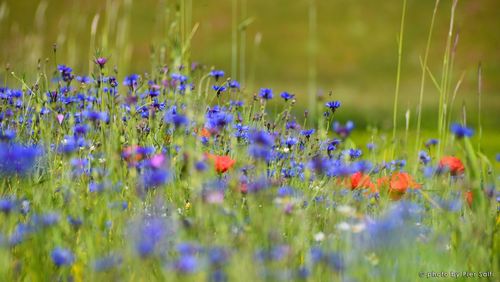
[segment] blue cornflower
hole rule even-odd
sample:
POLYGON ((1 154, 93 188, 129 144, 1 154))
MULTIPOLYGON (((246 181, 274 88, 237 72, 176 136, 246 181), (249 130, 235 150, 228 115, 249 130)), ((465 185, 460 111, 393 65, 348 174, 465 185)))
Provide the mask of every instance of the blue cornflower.
POLYGON ((473 129, 461 125, 457 123, 455 123, 451 125, 451 131, 457 138, 470 137, 472 136, 474 132, 473 129))
POLYGON ((70 250, 57 247, 52 251, 51 256, 53 263, 58 267, 64 266, 65 265, 69 265, 73 264, 74 260, 74 256, 72 252, 70 250))
POLYGON ((306 130, 303 130, 299 133, 309 139, 311 135, 315 133, 315 129, 310 129, 306 130))
POLYGON ((85 124, 78 124, 74 126, 73 131, 75 136, 81 136, 86 134, 88 130, 88 126, 85 124))
POLYGON ((160 218, 145 218, 140 224, 138 232, 138 237, 136 242, 136 249, 141 257, 145 257, 150 256, 165 237, 168 232, 166 222, 160 218))
POLYGON ((58 152, 64 154, 69 154, 76 151, 78 149, 78 145, 75 139, 76 138, 74 138, 70 136, 66 136, 63 140, 58 148, 58 152))
POLYGON ((333 114, 341 105, 340 101, 330 101, 326 103, 325 106, 329 108, 332 112, 333 114))
POLYGON ((376 147, 376 144, 371 142, 366 145, 366 146, 369 151, 373 151, 376 147))
POLYGON ((291 94, 287 92, 282 92, 280 96, 286 101, 293 99, 294 99, 295 95, 293 94, 291 94))
POLYGON ((33 218, 33 222, 35 226, 40 227, 49 227, 55 225, 59 222, 60 218, 60 214, 53 212, 43 214, 39 215, 34 215, 33 218))
POLYGON ((348 137, 354 128, 354 123, 351 121, 347 121, 344 127, 339 122, 335 121, 333 125, 333 129, 340 137, 344 139, 348 137))
POLYGON ((89 84, 93 82, 92 78, 91 78, 87 76, 78 76, 77 75, 76 80, 79 82, 83 84, 89 84))
POLYGON ((293 120, 289 122, 287 122, 286 127, 287 130, 291 129, 296 130, 300 129, 300 125, 294 120, 293 120))
POLYGON ((249 134, 249 139, 251 144, 249 147, 249 153, 253 158, 269 161, 271 160, 272 156, 274 142, 274 138, 272 135, 265 131, 254 130, 249 134))
POLYGON ((69 67, 65 65, 58 65, 58 70, 61 75, 62 79, 66 82, 70 82, 74 77, 74 75, 72 75, 72 68, 69 67))
POLYGON ((219 267, 225 264, 229 260, 230 254, 227 250, 221 247, 214 247, 208 250, 208 260, 211 265, 215 266, 219 266, 219 267))
POLYGON ((172 73, 171 75, 171 79, 174 81, 178 81, 179 83, 183 84, 187 81, 187 77, 183 75, 176 73, 172 73))
POLYGON ((225 73, 224 71, 220 70, 213 70, 208 74, 211 76, 215 78, 215 80, 219 80, 217 79, 224 77, 225 73))
POLYGON ((240 89, 240 83, 238 81, 234 80, 233 80, 228 83, 228 84, 231 89, 240 89))
POLYGON ((244 140, 248 139, 249 126, 246 126, 240 123, 236 124, 234 126, 235 131, 234 132, 234 136, 240 140, 244 140))
POLYGON ((348 153, 351 159, 355 159, 361 157, 362 153, 363 152, 359 149, 351 149, 353 148, 349 149, 348 153))
POLYGON ((69 216, 68 215, 67 220, 75 229, 77 229, 83 224, 83 220, 82 219, 78 217, 69 216))
POLYGON ((293 197, 298 195, 298 193, 294 188, 287 186, 283 186, 279 188, 278 187, 277 196, 281 198, 289 197, 293 197))
POLYGON ((198 171, 204 171, 208 168, 208 164, 204 161, 199 161, 195 163, 195 169, 198 171))
POLYGON ((207 121, 205 126, 213 133, 218 133, 226 127, 226 125, 230 124, 232 122, 233 118, 231 114, 226 112, 224 108, 214 107, 213 109, 209 109, 209 110, 206 115, 206 117, 207 121))
POLYGON ((262 176, 262 177, 248 183, 247 185, 247 189, 248 193, 257 193, 266 189, 270 187, 271 184, 268 178, 262 176))
POLYGON ((8 129, 4 130, 0 129, 0 141, 9 141, 13 140, 16 136, 16 132, 14 130, 10 129, 8 129))
POLYGON ((41 154, 41 150, 37 147, 26 147, 22 145, 18 144, 12 144, 0 142, 0 175, 3 176, 21 175, 25 175, 31 171, 34 167, 37 159, 41 154))
POLYGON ((236 107, 242 107, 244 105, 244 101, 238 100, 240 101, 235 101, 231 100, 230 103, 231 106, 236 107))
POLYGON ((199 263, 197 257, 193 255, 183 255, 175 262, 174 266, 176 270, 182 273, 193 273, 197 271, 199 263))
POLYGON ((296 144, 298 143, 298 139, 294 137, 288 137, 284 142, 285 145, 289 148, 290 148, 296 144))
POLYGON ((330 156, 331 154, 331 152, 336 150, 338 145, 342 142, 338 139, 334 139, 330 141, 327 144, 327 152, 330 156))
POLYGON ((427 165, 431 160, 431 158, 426 151, 420 151, 419 154, 419 158, 421 162, 425 165, 427 165))
POLYGON ((186 116, 183 115, 178 113, 177 111, 177 107, 174 105, 169 109, 165 115, 165 122, 172 124, 177 128, 181 126, 186 126, 189 122, 189 121, 186 116))
POLYGON ((221 94, 222 92, 226 91, 227 88, 223 85, 213 85, 212 88, 215 92, 216 90, 217 95, 221 94))
POLYGON ((153 189, 159 187, 168 183, 171 177, 170 172, 164 169, 152 169, 144 172, 142 176, 141 180, 143 187, 147 190, 153 189))
POLYGON ((429 147, 437 145, 439 141, 437 140, 439 139, 436 139, 432 138, 428 140, 425 144, 425 146, 429 148, 429 147))
POLYGON ((499 152, 496 156, 496 161, 499 162, 500 162, 500 154, 499 152))
POLYGON ((0 198, 0 212, 2 212, 6 214, 9 214, 16 206, 16 204, 15 199, 9 198, 0 198))
POLYGON ((265 100, 269 100, 273 98, 273 94, 271 89, 269 88, 261 88, 259 94, 260 97, 265 100))
POLYGON ((139 81, 140 76, 136 74, 132 74, 130 75, 125 77, 124 82, 123 80, 123 85, 128 86, 128 87, 133 88, 137 87, 138 79, 139 81))

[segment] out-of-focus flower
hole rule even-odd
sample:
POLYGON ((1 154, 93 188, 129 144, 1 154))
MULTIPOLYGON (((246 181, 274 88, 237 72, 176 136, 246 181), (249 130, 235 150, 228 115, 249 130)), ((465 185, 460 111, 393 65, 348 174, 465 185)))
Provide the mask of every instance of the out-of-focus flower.
POLYGON ((95 59, 94 62, 101 68, 105 67, 104 66, 107 62, 108 61, 107 58, 103 57, 99 57, 95 59))
POLYGON ((287 92, 283 92, 280 94, 281 98, 282 98, 286 101, 293 99, 294 99, 295 95, 291 94, 287 92))
POLYGON ((140 76, 136 74, 132 74, 130 75, 125 77, 124 82, 123 80, 123 85, 127 86, 132 89, 136 88, 138 83, 138 81, 140 78, 140 76))
POLYGON ((269 88, 261 88, 259 94, 260 97, 265 100, 269 100, 273 98, 273 94, 271 89, 269 88))
POLYGON ((214 161, 215 167, 216 172, 222 174, 220 173, 224 173, 227 171, 231 168, 232 168, 236 161, 229 156, 220 156, 211 154, 207 154, 207 156, 210 160, 214 161))
POLYGON ((461 125, 457 123, 455 123, 451 125, 451 132, 458 138, 468 137, 472 137, 473 133, 474 133, 473 129, 461 125))
POLYGON ((371 181, 370 176, 361 172, 357 172, 353 174, 352 174, 350 178, 350 186, 351 190, 357 189, 360 188, 368 188, 372 190, 375 190, 375 186, 371 181))
POLYGON ((224 71, 220 70, 212 70, 209 74, 212 78, 213 76, 215 80, 219 80, 217 79, 224 77, 225 73, 224 71))
POLYGON ((391 175, 389 186, 389 195, 393 200, 397 200, 401 198, 405 194, 408 189, 417 189, 421 188, 421 185, 413 180, 413 178, 408 173, 404 172, 396 172, 391 175))
POLYGON ((465 170, 464 164, 462 162, 459 158, 451 156, 445 156, 443 157, 442 157, 439 163, 439 167, 442 169, 446 169, 449 170, 450 174, 454 176, 463 174, 465 170))
POLYGON ((32 171, 35 166, 36 161, 41 155, 41 149, 37 147, 33 146, 25 146, 18 144, 12 143, 8 143, 0 142, 0 175, 6 177, 17 175, 22 176, 27 174, 32 171))
POLYGON ((343 139, 347 138, 351 133, 354 128, 354 123, 351 121, 347 121, 345 125, 346 126, 341 125, 338 121, 334 122, 333 127, 334 132, 336 133, 343 139))
POLYGON ((69 265, 73 264, 74 260, 74 256, 72 252, 70 250, 57 247, 52 251, 51 256, 53 263, 58 267, 64 266, 65 265, 69 265))

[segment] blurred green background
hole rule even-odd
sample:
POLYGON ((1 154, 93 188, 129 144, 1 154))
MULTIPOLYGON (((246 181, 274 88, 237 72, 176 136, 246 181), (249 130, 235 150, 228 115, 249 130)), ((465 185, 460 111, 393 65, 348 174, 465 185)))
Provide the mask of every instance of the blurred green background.
MULTIPOLYGON (((52 58, 52 44, 58 43, 57 61, 71 66, 78 72, 87 72, 96 48, 104 46, 103 54, 111 58, 111 64, 117 65, 121 75, 131 72, 141 73, 150 71, 152 46, 157 46, 166 40, 179 1, 146 0, 105 1, 101 0, 52 0, 46 1, 24 0, 3 0, 0 5, 0 64, 10 65, 10 70, 28 75, 35 72, 38 58, 52 58), (93 20, 96 28, 95 40, 91 35, 93 20)), ((192 60, 231 72, 232 40, 232 28, 234 24, 249 23, 244 32, 239 30, 237 34, 238 79, 244 81, 249 90, 254 91, 260 87, 272 87, 276 93, 285 90, 298 95, 298 105, 307 105, 309 55, 309 0, 188 0, 186 30, 199 23, 199 27, 192 41, 192 60), (239 69, 244 60, 244 77, 239 69)), ((374 1, 370 0, 316 0, 316 59, 318 92, 326 94, 333 91, 333 98, 344 102, 338 119, 355 119, 363 125, 374 125, 387 129, 392 125, 392 111, 397 65, 397 43, 403 0, 374 1)), ((496 0, 475 0, 471 1, 459 1, 455 21, 459 36, 453 75, 453 86, 463 72, 464 78, 453 109, 454 120, 459 120, 464 102, 467 108, 469 123, 475 125, 477 118, 477 69, 480 61, 483 69, 483 126, 494 131, 500 126, 500 34, 498 30, 500 23, 500 2, 496 0)), ((402 127, 405 111, 410 110, 411 125, 414 125, 421 75, 419 58, 423 56, 434 4, 434 0, 409 0, 404 38, 399 115, 402 127)), ((441 77, 441 69, 450 17, 451 0, 444 0, 439 5, 429 61, 430 68, 436 77, 441 77)), ((427 77, 424 108, 423 125, 428 131, 436 128, 438 92, 427 77)))

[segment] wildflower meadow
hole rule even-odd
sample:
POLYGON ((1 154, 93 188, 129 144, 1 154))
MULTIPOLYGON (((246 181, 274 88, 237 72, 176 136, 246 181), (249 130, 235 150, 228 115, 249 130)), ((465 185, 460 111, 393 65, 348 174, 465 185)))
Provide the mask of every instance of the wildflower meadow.
MULTIPOLYGON (((389 128, 363 126, 355 119, 358 109, 345 104, 335 89, 318 96, 291 88, 263 85, 255 80, 252 87, 239 73, 193 60, 192 45, 199 24, 191 24, 186 10, 197 9, 196 1, 179 0, 170 8, 168 34, 164 42, 151 48, 151 60, 147 72, 134 67, 134 57, 123 56, 105 39, 107 31, 98 17, 87 27, 91 33, 91 53, 77 57, 87 69, 62 59, 63 45, 46 43, 47 56, 20 70, 13 62, 1 72, 0 92, 0 281, 423 281, 499 281, 500 273, 500 145, 488 141, 490 128, 482 127, 481 105, 490 103, 481 94, 481 67, 474 79, 480 85, 473 104, 461 105, 457 98, 463 77, 453 71, 455 34, 452 15, 449 33, 445 35, 444 65, 436 74, 428 68, 436 10, 425 11, 432 19, 427 46, 420 60, 423 75, 418 78, 416 110, 411 117, 401 111, 404 94, 400 89, 403 61, 405 21, 407 1, 392 1, 402 8, 394 56, 400 59, 393 67, 396 90, 384 101, 393 111, 389 128), (436 116, 423 118, 425 86, 437 88, 436 116), (423 129, 422 120, 433 125, 428 129, 423 129), (478 105, 477 115, 467 114, 478 105), (484 150, 481 144, 493 144, 484 150)), ((316 90, 314 63, 307 69, 310 89, 316 90)), ((238 33, 250 21, 235 26, 238 33)), ((310 20, 314 21, 314 6, 310 6, 310 20)), ((458 1, 450 1, 452 14, 458 1)), ((111 10, 117 1, 107 1, 111 10)), ((113 26, 111 15, 106 25, 113 26)))

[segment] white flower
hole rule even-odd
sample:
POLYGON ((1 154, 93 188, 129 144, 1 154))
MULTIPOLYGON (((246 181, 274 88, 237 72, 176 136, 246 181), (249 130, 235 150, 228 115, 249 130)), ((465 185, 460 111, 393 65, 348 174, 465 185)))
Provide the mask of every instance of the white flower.
POLYGON ((325 238, 325 234, 323 232, 319 232, 315 234, 314 235, 314 240, 318 242, 323 241, 325 238))
POLYGON ((350 231, 351 229, 351 227, 349 223, 345 222, 340 222, 342 223, 337 224, 336 228, 342 231, 350 231))

